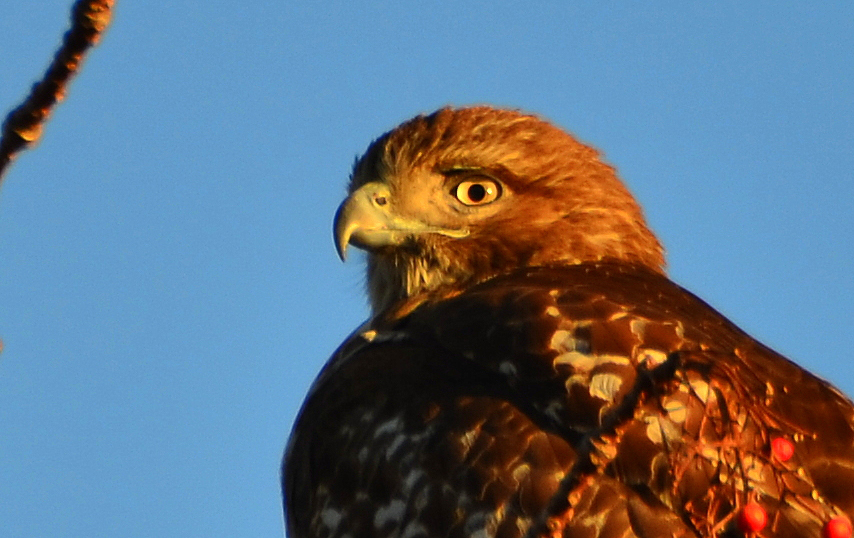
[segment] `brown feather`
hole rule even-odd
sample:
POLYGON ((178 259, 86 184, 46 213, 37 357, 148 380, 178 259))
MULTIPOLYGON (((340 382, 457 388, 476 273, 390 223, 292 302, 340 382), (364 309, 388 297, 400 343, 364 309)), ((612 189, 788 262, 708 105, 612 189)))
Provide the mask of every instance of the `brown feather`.
POLYGON ((398 213, 410 217, 430 218, 425 199, 432 193, 428 186, 442 182, 450 172, 464 168, 483 170, 501 179, 513 201, 497 213, 471 223, 473 234, 463 239, 432 236, 416 237, 406 248, 371 252, 368 263, 368 288, 375 313, 401 299, 447 286, 463 287, 520 267, 573 263, 610 258, 643 265, 660 272, 664 266, 663 249, 646 224, 640 208, 609 166, 600 161, 598 152, 542 119, 513 111, 476 107, 460 109, 442 109, 428 116, 418 116, 377 139, 355 165, 350 186, 350 192, 370 181, 387 181, 398 204, 398 213))
POLYGON ((353 170, 351 193, 371 182, 389 186, 381 210, 428 230, 465 230, 465 234, 415 233, 405 240, 373 245, 368 260, 369 289, 375 316, 340 347, 316 380, 296 421, 283 464, 283 488, 290 537, 394 537, 513 538, 543 536, 571 538, 760 537, 791 538, 821 535, 832 518, 854 519, 854 404, 836 389, 748 336, 709 306, 664 277, 662 248, 645 223, 639 207, 596 152, 543 120, 516 112, 477 107, 445 110, 415 118, 376 140, 353 170), (448 189, 458 175, 473 171, 502 185, 501 197, 478 208, 448 210, 448 189), (768 516, 766 526, 749 530, 741 518, 747 505, 768 516), (791 448, 791 457, 772 448, 781 444, 791 448))

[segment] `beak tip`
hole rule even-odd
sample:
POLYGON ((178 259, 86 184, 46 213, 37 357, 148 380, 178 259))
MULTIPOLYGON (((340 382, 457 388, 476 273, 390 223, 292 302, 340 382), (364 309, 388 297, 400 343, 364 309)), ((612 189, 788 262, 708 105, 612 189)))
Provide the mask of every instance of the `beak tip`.
POLYGON ((348 217, 347 200, 336 210, 333 226, 333 238, 337 254, 342 262, 346 262, 347 256, 347 250, 352 232, 348 217))
POLYGON ((342 245, 338 244, 336 244, 336 250, 339 258, 342 262, 346 262, 347 260, 347 244, 342 245))

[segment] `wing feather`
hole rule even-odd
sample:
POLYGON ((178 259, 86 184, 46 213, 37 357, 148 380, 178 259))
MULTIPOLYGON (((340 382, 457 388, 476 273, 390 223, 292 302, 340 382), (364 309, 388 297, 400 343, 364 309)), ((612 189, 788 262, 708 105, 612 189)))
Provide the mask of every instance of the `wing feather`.
POLYGON ((854 518, 854 406, 835 389, 757 342, 697 298, 653 271, 618 264, 592 263, 569 267, 530 269, 482 283, 453 298, 423 302, 406 315, 379 317, 370 328, 370 339, 357 333, 331 360, 300 415, 284 467, 285 490, 297 501, 314 505, 290 506, 288 517, 291 536, 482 536, 519 537, 528 534, 603 537, 711 536, 738 532, 738 513, 748 503, 759 503, 769 515, 769 525, 758 535, 775 537, 818 536, 829 518, 842 514, 854 518), (786 462, 775 456, 770 444, 779 437, 792 444, 795 453, 786 462), (308 488, 313 494, 293 494, 308 488))

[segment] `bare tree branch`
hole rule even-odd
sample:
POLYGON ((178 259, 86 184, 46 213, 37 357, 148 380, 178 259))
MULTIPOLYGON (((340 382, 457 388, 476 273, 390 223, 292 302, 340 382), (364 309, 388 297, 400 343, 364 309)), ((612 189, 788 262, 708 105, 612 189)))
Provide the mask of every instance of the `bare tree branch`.
POLYGON ((110 21, 115 0, 77 0, 72 9, 72 27, 63 37, 63 42, 42 80, 35 84, 26 100, 18 107, 10 112, 3 123, 0 138, 0 183, 7 167, 19 152, 37 142, 52 109, 64 96, 68 82, 79 69, 86 51, 97 43, 110 21))

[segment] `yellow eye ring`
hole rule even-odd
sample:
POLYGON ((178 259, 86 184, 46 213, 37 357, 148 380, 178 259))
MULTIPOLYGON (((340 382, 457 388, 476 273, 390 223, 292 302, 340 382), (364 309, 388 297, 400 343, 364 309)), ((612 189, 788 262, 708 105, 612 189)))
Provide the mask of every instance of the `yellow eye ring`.
POLYGON ((501 190, 498 183, 489 179, 478 179, 474 180, 467 180, 458 184, 452 191, 455 197, 462 203, 468 206, 477 206, 489 204, 497 199, 501 195, 501 190))

